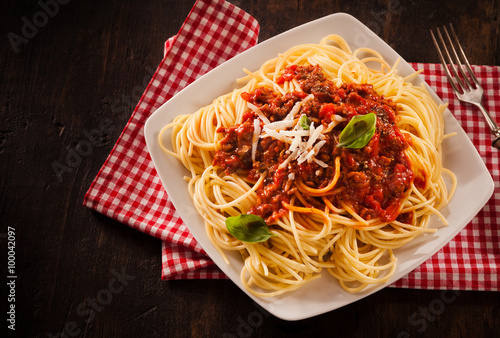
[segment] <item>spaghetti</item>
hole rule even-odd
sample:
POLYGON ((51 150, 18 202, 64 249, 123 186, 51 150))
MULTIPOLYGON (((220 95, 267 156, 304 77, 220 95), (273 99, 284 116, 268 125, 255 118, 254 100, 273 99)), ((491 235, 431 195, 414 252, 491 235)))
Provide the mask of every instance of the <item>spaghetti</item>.
POLYGON ((259 70, 247 73, 244 85, 192 114, 179 116, 160 131, 159 140, 162 151, 177 158, 190 172, 188 188, 197 210, 204 219, 208 237, 226 260, 225 250, 240 251, 244 261, 240 279, 247 290, 257 296, 274 296, 291 291, 320 276, 324 268, 349 292, 357 292, 369 285, 387 281, 395 271, 397 259, 393 252, 422 233, 437 231, 426 226, 434 213, 446 224, 446 219, 438 212, 452 197, 456 182, 454 174, 442 167, 441 150, 444 128, 442 114, 445 108, 436 104, 423 86, 414 86, 410 81, 411 76, 404 78, 396 74, 397 64, 391 67, 376 51, 364 48, 353 52, 340 36, 330 35, 317 44, 299 45, 263 64, 259 70), (272 235, 266 241, 255 243, 238 239, 231 234, 225 224, 227 218, 249 213, 263 218, 266 222, 272 235), (363 131, 367 121, 353 127, 351 121, 375 118, 371 133, 363 131), (165 130, 171 130, 172 149, 167 149, 163 144, 165 130), (442 173, 452 177, 452 186, 449 192, 442 173), (350 147, 341 139, 350 131, 349 141, 357 146, 350 147))

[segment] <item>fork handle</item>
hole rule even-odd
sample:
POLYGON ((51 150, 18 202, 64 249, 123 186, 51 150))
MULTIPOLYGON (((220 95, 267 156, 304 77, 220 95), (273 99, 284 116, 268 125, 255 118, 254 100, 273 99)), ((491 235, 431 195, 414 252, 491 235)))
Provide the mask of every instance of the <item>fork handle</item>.
POLYGON ((500 150, 500 137, 497 137, 492 143, 492 147, 496 148, 496 149, 500 150))
POLYGON ((482 104, 477 104, 477 106, 480 110, 482 114, 485 119, 488 126, 491 132, 495 137, 495 139, 492 143, 492 147, 493 147, 500 150, 500 129, 496 122, 494 121, 482 104))

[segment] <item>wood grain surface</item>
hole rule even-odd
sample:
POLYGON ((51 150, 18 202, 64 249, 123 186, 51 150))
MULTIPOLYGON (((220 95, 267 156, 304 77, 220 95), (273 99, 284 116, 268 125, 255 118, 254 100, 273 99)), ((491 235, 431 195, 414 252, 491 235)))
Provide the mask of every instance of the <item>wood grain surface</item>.
MULTIPOLYGON (((195 1, 158 0, 86 1, 78 0, 2 1, 0 64, 0 238, 2 256, 0 305, 2 336, 39 337, 308 337, 322 336, 355 337, 491 337, 500 335, 500 295, 494 292, 412 290, 387 288, 369 297, 329 313, 298 322, 282 321, 266 313, 228 280, 161 281, 161 242, 81 206, 84 194, 114 145, 152 74, 162 57, 164 41, 179 29, 195 1), (73 154, 88 132, 97 128, 102 130, 102 138, 80 157, 73 154), (15 252, 16 286, 7 285, 8 251, 15 252), (10 294, 15 296, 15 331, 9 329, 10 294), (72 164, 58 178, 56 162, 72 164), (10 239, 15 239, 15 248, 9 248, 10 239)), ((337 12, 347 12, 367 25, 410 62, 439 62, 428 30, 452 21, 472 63, 500 66, 499 29, 499 1, 434 0, 408 1, 269 0, 229 1, 245 10, 260 22, 260 42, 300 24, 337 12)))

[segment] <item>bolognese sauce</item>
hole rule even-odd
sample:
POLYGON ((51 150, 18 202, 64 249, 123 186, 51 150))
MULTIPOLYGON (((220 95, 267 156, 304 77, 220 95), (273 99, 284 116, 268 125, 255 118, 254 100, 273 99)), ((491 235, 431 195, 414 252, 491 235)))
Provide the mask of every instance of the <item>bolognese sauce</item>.
MULTIPOLYGON (((411 142, 411 138, 402 133, 397 126, 396 106, 392 101, 378 95, 370 84, 344 83, 338 86, 328 79, 319 66, 300 66, 292 65, 278 78, 277 83, 295 80, 302 90, 283 94, 266 87, 259 87, 251 92, 242 94, 242 98, 255 108, 243 114, 242 123, 217 130, 224 135, 213 161, 214 166, 219 166, 229 174, 236 172, 245 174, 249 181, 256 182, 262 175, 266 175, 263 184, 257 188, 257 204, 248 212, 263 217, 270 225, 289 211, 285 208, 298 193, 297 182, 314 189, 320 189, 329 185, 336 173, 336 157, 340 162, 340 175, 334 187, 323 195, 301 193, 294 203, 325 210, 325 199, 339 209, 345 204, 365 220, 379 218, 384 222, 390 222, 396 219, 405 223, 410 222, 414 216, 410 213, 399 215, 401 205, 415 180, 411 162, 405 153, 411 142), (306 160, 292 156, 288 140, 260 134, 256 145, 255 133, 266 124, 286 120, 294 108, 299 112, 293 117, 294 125, 299 124, 299 116, 305 115, 313 127, 321 127, 321 144, 311 148, 306 160), (338 147, 340 134, 353 116, 373 113, 377 116, 375 133, 368 143, 360 149, 338 147)), ((425 186, 425 178, 418 177, 418 185, 425 186)), ((308 142, 308 136, 299 136, 302 142, 308 142)))

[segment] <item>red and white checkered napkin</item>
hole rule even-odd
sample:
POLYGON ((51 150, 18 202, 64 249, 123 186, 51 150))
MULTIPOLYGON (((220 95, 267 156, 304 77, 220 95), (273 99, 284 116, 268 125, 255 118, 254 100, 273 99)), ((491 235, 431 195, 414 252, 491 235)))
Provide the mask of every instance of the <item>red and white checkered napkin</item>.
MULTIPOLYGON (((130 226, 162 240, 162 279, 186 279, 227 278, 205 254, 183 223, 168 198, 147 151, 143 133, 144 123, 151 114, 177 92, 205 72, 256 43, 258 34, 258 24, 251 16, 234 6, 222 1, 198 0, 178 34, 167 41, 165 45, 166 54, 114 148, 95 179, 85 197, 84 204, 88 207, 130 226)), ((494 195, 483 209, 459 235, 440 251, 410 274, 392 285, 396 287, 443 289, 499 290, 500 244, 500 195, 499 152, 489 146, 491 139, 483 120, 472 108, 461 105, 452 94, 440 65, 432 64, 413 64, 415 69, 424 69, 423 77, 444 101, 450 102, 450 108, 478 149, 492 175, 496 185, 494 195)), ((486 90, 486 107, 495 118, 500 121, 500 67, 475 66, 474 70, 486 90)))
POLYGON ((84 199, 84 205, 105 215, 164 241, 163 250, 163 266, 162 275, 166 277, 185 273, 192 278, 219 278, 224 276, 218 271, 208 268, 206 273, 189 274, 190 271, 210 266, 214 263, 204 255, 201 249, 180 219, 161 184, 147 150, 143 132, 144 125, 148 117, 175 94, 199 77, 213 68, 257 43, 259 28, 258 22, 246 12, 223 0, 197 0, 177 35, 169 39, 165 45, 165 55, 113 149, 91 185, 84 199))
MULTIPOLYGON (((470 223, 451 241, 433 256, 408 275, 394 283, 392 286, 428 289, 450 289, 500 291, 500 179, 499 164, 500 152, 491 147, 492 138, 483 118, 477 109, 472 106, 461 104, 454 95, 440 64, 429 64, 413 63, 414 69, 424 69, 422 76, 442 100, 449 103, 449 108, 470 138, 481 156, 493 178, 495 187, 492 197, 484 207, 470 223)), ((471 66, 485 91, 483 103, 485 107, 496 121, 500 122, 500 67, 492 66, 471 66)))

